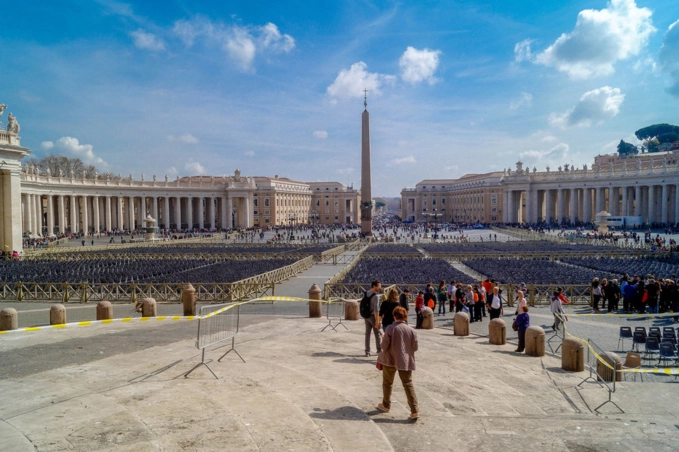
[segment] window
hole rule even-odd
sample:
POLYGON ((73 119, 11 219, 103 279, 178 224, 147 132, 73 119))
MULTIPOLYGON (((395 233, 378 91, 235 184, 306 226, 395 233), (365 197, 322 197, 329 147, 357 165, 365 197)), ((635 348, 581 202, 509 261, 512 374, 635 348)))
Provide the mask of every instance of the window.
POLYGON ((254 207, 258 207, 258 199, 254 199, 253 204, 254 202, 254 207))
POLYGON ((442 205, 445 205, 446 201, 446 200, 444 197, 441 201, 442 205))
POLYGON ((254 215, 258 215, 258 211, 254 211, 254 215))
POLYGON ((327 200, 325 201, 325 205, 327 208, 330 204, 329 205, 329 200, 327 200))
POLYGON ((270 215, 270 211, 269 210, 265 210, 264 214, 266 215, 270 215))
POLYGON ((268 207, 270 206, 270 202, 269 198, 265 198, 264 203, 264 207, 268 207))
POLYGON ((335 220, 338 220, 340 218, 337 216, 335 216, 335 220))
POLYGON ((436 205, 436 199, 434 199, 433 198, 432 203, 433 206, 436 205))
POLYGON ((316 207, 320 207, 320 200, 316 200, 316 207))
POLYGON ((334 204, 336 208, 339 204, 339 201, 337 200, 336 201, 335 199, 334 204))

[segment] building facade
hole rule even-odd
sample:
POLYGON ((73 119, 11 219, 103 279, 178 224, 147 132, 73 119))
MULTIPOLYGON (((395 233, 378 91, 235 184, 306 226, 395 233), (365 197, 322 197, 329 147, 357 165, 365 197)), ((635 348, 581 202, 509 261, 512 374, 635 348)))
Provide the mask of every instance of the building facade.
POLYGON ((424 221, 444 223, 494 223, 502 221, 503 211, 503 190, 501 185, 502 171, 483 174, 470 174, 457 179, 423 180, 413 188, 404 188, 401 193, 401 216, 402 220, 419 222, 424 221))

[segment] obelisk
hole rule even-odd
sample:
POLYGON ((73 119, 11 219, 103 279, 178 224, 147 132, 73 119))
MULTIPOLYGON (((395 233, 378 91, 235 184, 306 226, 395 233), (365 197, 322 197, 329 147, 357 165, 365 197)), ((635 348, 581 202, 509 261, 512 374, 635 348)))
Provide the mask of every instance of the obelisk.
POLYGON ((361 231, 364 236, 372 236, 372 197, 371 190, 370 143, 369 120, 369 114, 367 111, 367 89, 364 89, 364 111, 362 114, 362 159, 361 182, 361 231))

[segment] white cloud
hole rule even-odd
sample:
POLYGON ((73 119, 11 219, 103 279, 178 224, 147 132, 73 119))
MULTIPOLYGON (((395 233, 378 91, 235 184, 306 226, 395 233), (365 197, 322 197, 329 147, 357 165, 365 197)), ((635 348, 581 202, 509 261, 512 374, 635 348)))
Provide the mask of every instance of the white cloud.
POLYGON ((151 33, 145 32, 142 30, 138 30, 130 33, 133 39, 135 46, 141 49, 149 50, 154 51, 160 51, 165 50, 165 44, 163 40, 155 35, 151 33))
POLYGON ((516 110, 522 107, 526 107, 531 106, 532 102, 532 94, 526 92, 522 92, 520 96, 517 100, 511 102, 510 105, 510 109, 512 110, 516 110))
POLYGON ((419 83, 426 80, 430 85, 435 83, 439 80, 433 76, 439 65, 439 60, 440 50, 433 50, 425 49, 419 50, 409 46, 399 59, 399 65, 401 69, 401 76, 404 81, 414 84, 419 83))
POLYGON ((313 132, 313 136, 320 139, 326 139, 328 136, 328 132, 324 130, 318 130, 320 131, 315 131, 313 132))
POLYGON ((531 150, 524 151, 519 154, 520 159, 526 164, 526 168, 529 165, 543 164, 548 165, 559 165, 563 163, 568 159, 569 153, 569 145, 565 143, 559 143, 550 149, 545 151, 531 150))
POLYGON ((611 0, 605 9, 599 10, 586 9, 579 13, 573 32, 563 34, 550 46, 534 58, 535 63, 556 68, 560 71, 568 73, 571 78, 588 78, 594 76, 610 74, 614 72, 614 63, 636 55, 647 45, 649 37, 656 29, 652 25, 650 8, 637 8, 634 0, 611 0))
POLYGON ((390 160, 388 166, 397 166, 409 164, 415 164, 416 160, 414 156, 410 155, 402 158, 397 158, 390 160))
POLYGON ((524 40, 515 44, 514 51, 515 57, 515 61, 519 62, 524 61, 531 61, 533 57, 531 50, 531 44, 533 41, 529 39, 524 40))
POLYGON ((395 76, 366 72, 367 65, 363 62, 353 63, 349 70, 343 69, 341 70, 335 80, 327 89, 328 95, 334 100, 341 98, 346 99, 363 97, 363 90, 366 89, 373 94, 377 95, 381 94, 380 87, 384 84, 394 83, 395 76))
POLYGON ((618 88, 612 88, 608 86, 589 91, 583 94, 575 106, 562 114, 552 113, 549 118, 550 124, 560 127, 583 126, 587 127, 613 117, 617 115, 625 97, 618 88))
POLYGON ((295 41, 293 37, 287 34, 282 34, 275 24, 269 23, 263 26, 252 26, 226 25, 218 23, 214 23, 207 18, 197 17, 191 20, 179 20, 174 23, 172 31, 177 37, 181 39, 186 47, 192 47, 200 38, 205 42, 211 44, 215 43, 228 54, 232 61, 236 63, 242 71, 251 71, 256 57, 260 53, 278 54, 291 52, 295 47, 295 41))
POLYGON ((674 96, 679 97, 679 20, 670 25, 663 38, 663 44, 660 50, 659 59, 661 69, 669 75, 671 80, 669 87, 667 88, 668 92, 674 96))
POLYGON ((206 174, 206 170, 205 167, 198 162, 192 160, 184 164, 184 168, 191 174, 188 175, 202 175, 206 174))
POLYGON ((41 148, 44 150, 49 150, 53 148, 54 147, 54 143, 51 141, 45 141, 41 143, 41 148))
POLYGON ((62 137, 56 141, 52 147, 46 148, 49 149, 54 148, 60 151, 66 152, 72 156, 79 158, 84 162, 88 164, 92 164, 101 167, 107 166, 107 163, 101 158, 95 155, 93 151, 93 146, 90 144, 80 144, 78 139, 73 137, 62 137))
POLYGON ((251 150, 249 150, 245 152, 244 155, 248 157, 254 157, 255 155, 255 151, 251 150))
POLYGON ((175 177, 178 175, 178 171, 176 167, 170 167, 166 169, 165 172, 168 176, 169 177, 175 177))
POLYGON ((195 144, 199 142, 198 138, 190 134, 183 134, 185 135, 177 136, 170 135, 166 138, 171 142, 178 142, 190 144, 195 144))

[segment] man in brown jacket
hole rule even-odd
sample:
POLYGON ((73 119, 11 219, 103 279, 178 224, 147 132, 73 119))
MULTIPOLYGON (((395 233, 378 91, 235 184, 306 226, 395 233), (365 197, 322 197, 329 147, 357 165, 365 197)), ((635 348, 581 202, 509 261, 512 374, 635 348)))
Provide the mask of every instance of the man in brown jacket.
POLYGON ((415 358, 414 354, 418 347, 417 335, 416 331, 405 323, 407 316, 407 311, 399 305, 393 312, 395 322, 387 328, 382 339, 382 352, 378 357, 378 362, 382 364, 383 378, 383 401, 376 407, 383 412, 389 412, 391 403, 390 402, 394 378, 397 370, 403 385, 411 412, 410 419, 418 419, 418 403, 411 374, 415 369, 415 358))

